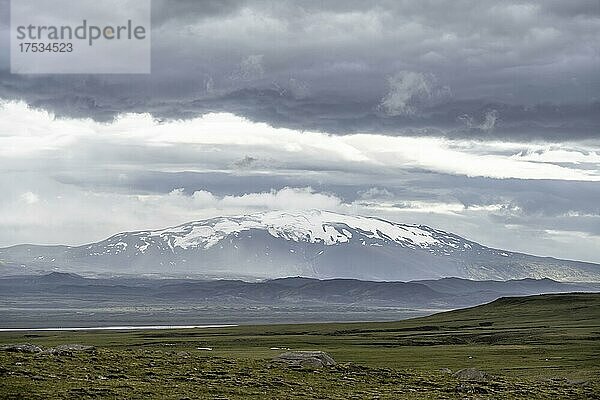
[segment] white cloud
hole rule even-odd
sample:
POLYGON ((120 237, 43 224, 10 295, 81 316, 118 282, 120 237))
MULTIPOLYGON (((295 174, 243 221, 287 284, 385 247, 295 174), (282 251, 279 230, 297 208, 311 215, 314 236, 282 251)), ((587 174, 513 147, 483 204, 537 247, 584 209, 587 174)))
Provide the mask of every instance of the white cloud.
MULTIPOLYGON (((317 171, 328 169, 351 172, 369 171, 392 176, 402 170, 414 168, 449 174, 474 177, 600 181, 599 149, 597 145, 572 145, 564 142, 559 148, 540 143, 500 143, 425 137, 390 136, 370 134, 332 135, 325 133, 276 128, 227 113, 211 113, 195 119, 158 122, 148 114, 124 114, 111 123, 100 123, 86 119, 58 119, 46 112, 28 108, 24 103, 4 102, 0 104, 0 154, 8 164, 33 158, 37 160, 56 159, 58 149, 74 163, 78 161, 86 165, 95 161, 111 165, 128 165, 149 168, 177 170, 188 170, 198 168, 198 162, 191 164, 189 160, 197 153, 196 160, 213 169, 229 169, 235 162, 250 153, 256 158, 271 160, 271 168, 317 171), (160 148, 171 155, 155 165, 149 164, 144 155, 160 154, 160 148), (582 169, 575 163, 559 165, 564 161, 584 161, 593 164, 582 169), (107 152, 100 157, 93 151, 103 145, 107 152), (132 146, 136 147, 136 157, 122 150, 132 146), (179 162, 178 154, 187 155, 179 162)), ((490 119, 487 124, 490 128, 493 124, 490 119)))
POLYGON ((566 148, 558 145, 545 145, 537 148, 533 147, 527 150, 511 156, 512 159, 545 163, 566 163, 579 164, 583 163, 596 164, 600 164, 600 152, 591 150, 566 148))
POLYGON ((163 194, 132 194, 83 191, 69 185, 56 185, 47 189, 48 195, 44 199, 43 207, 37 205, 33 211, 29 208, 39 200, 38 195, 27 191, 13 201, 7 200, 0 202, 0 225, 3 229, 0 233, 0 246, 26 242, 31 243, 80 244, 105 238, 117 232, 141 229, 156 229, 191 221, 221 215, 237 215, 267 210, 298 210, 321 209, 337 211, 347 211, 348 207, 335 195, 316 191, 309 187, 294 188, 290 187, 263 192, 218 196, 206 190, 199 190, 187 195, 182 188, 163 194))
POLYGON ((341 200, 337 197, 333 195, 321 193, 316 193, 311 187, 306 188, 285 188, 278 191, 273 190, 269 192, 244 194, 240 196, 226 196, 220 201, 220 205, 226 207, 269 209, 304 210, 309 209, 323 209, 328 210, 339 209, 341 205, 341 200))
POLYGON ((21 102, 4 101, 0 99, 0 156, 14 158, 42 151, 53 151, 67 146, 74 143, 80 136, 89 136, 94 134, 94 125, 91 120, 67 119, 56 119, 53 114, 43 110, 29 108, 25 103, 21 102))
POLYGON ((267 192, 249 193, 238 195, 227 195, 219 197, 205 190, 196 191, 190 196, 186 195, 182 188, 171 191, 166 197, 162 195, 148 197, 157 201, 176 201, 182 207, 192 210, 213 209, 222 211, 228 214, 232 212, 241 212, 265 210, 305 210, 316 209, 335 210, 340 208, 342 204, 341 200, 334 195, 323 193, 318 193, 310 187, 298 188, 285 187, 279 190, 271 190, 267 192))
MULTIPOLYGON (((580 169, 567 167, 551 163, 539 162, 534 162, 501 154, 487 153, 482 153, 480 147, 488 149, 493 146, 472 141, 451 141, 446 139, 438 138, 395 137, 383 136, 375 138, 371 135, 359 135, 346 135, 343 139, 346 143, 362 149, 369 158, 375 160, 382 165, 419 168, 436 172, 477 177, 531 179, 546 179, 567 180, 600 181, 600 164, 591 169, 580 169)), ((520 147, 530 147, 526 143, 520 147)))
POLYGON ((27 192, 26 192, 21 195, 21 199, 27 204, 34 204, 38 202, 40 200, 39 199, 38 195, 30 191, 29 191, 27 192))
POLYGON ((487 214, 491 212, 508 211, 508 210, 517 211, 518 209, 505 204, 492 204, 467 206, 463 203, 452 201, 445 202, 433 201, 419 201, 415 200, 409 201, 366 201, 362 200, 354 202, 354 204, 365 208, 390 213, 426 214, 447 215, 459 216, 469 214, 487 214))

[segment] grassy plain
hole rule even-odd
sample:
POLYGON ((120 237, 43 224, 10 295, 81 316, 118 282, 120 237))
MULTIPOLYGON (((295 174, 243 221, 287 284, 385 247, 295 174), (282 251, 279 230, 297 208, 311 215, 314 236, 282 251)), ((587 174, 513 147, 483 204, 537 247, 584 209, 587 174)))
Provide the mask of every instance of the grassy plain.
POLYGON ((227 328, 137 331, 35 332, 0 332, 0 344, 31 343, 46 348, 69 342, 97 346, 95 353, 75 353, 71 355, 32 354, 0 351, 0 399, 67 399, 71 398, 158 399, 314 399, 522 398, 600 398, 600 294, 563 294, 501 299, 486 305, 403 321, 378 323, 344 323, 244 326, 227 328), (338 366, 314 370, 293 369, 270 362, 286 348, 297 350, 320 350, 328 352, 338 362, 338 366), (489 376, 478 381, 463 380, 452 373, 465 368, 477 368, 489 376))

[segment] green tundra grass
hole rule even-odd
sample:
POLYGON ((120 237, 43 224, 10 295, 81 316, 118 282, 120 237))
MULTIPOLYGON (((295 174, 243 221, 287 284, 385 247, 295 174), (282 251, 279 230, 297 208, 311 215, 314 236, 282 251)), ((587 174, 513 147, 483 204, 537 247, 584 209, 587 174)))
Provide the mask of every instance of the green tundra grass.
POLYGON ((72 355, 29 354, 0 351, 0 398, 5 399, 271 399, 391 399, 462 398, 500 399, 507 398, 536 399, 600 398, 600 294, 565 294, 501 299, 486 305, 398 322, 244 326, 228 328, 138 331, 46 332, 0 332, 0 344, 31 343, 47 348, 60 344, 75 343, 98 346, 95 353, 76 353, 72 355), (282 348, 326 351, 338 361, 338 366, 314 370, 294 369, 270 362, 273 357, 283 352, 282 348), (479 381, 462 380, 452 373, 464 368, 475 368, 487 373, 488 377, 479 381), (212 351, 197 349, 211 347, 212 351))

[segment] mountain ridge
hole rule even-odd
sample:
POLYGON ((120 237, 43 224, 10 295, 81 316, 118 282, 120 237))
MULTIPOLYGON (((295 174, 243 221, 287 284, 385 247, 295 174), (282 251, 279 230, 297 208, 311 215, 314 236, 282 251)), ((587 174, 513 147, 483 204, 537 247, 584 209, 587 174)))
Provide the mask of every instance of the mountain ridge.
POLYGON ((502 280, 532 278, 549 278, 559 281, 600 281, 600 265, 582 262, 535 256, 488 247, 454 234, 424 225, 395 223, 379 218, 347 215, 327 211, 312 210, 300 212, 271 211, 240 216, 213 218, 189 222, 168 228, 117 233, 104 240, 80 246, 51 246, 21 245, 0 249, 0 264, 71 272, 138 273, 188 273, 226 278, 239 277, 270 279, 296 275, 318 278, 338 278, 404 281, 453 277, 481 280, 502 280))

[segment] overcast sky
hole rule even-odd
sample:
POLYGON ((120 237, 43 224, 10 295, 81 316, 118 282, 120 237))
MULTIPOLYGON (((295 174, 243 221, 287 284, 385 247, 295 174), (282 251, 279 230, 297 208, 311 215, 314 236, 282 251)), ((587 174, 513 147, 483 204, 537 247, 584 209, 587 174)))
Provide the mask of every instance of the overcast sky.
POLYGON ((7 0, 0 0, 0 193, 0 247, 26 242, 76 244, 99 240, 119 231, 164 227, 200 218, 273 209, 323 208, 339 212, 378 216, 398 222, 420 223, 451 231, 486 245, 535 254, 600 262, 600 40, 600 3, 596 1, 313 1, 153 1, 152 75, 11 75, 9 70, 7 0))

